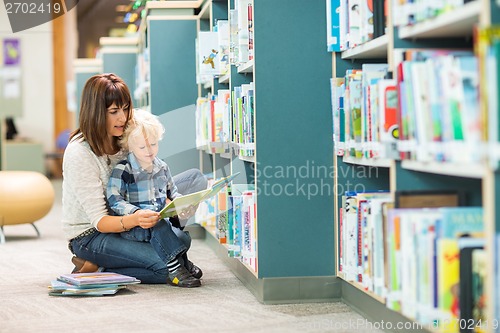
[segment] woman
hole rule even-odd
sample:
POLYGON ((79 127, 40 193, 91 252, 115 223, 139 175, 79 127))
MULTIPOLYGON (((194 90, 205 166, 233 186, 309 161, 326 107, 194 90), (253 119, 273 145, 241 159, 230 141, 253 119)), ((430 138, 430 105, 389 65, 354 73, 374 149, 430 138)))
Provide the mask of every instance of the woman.
MULTIPOLYGON (((126 158, 126 151, 121 150, 118 141, 132 116, 132 103, 129 89, 121 78, 113 74, 100 74, 92 77, 87 81, 83 89, 79 119, 79 128, 72 133, 63 157, 63 229, 69 241, 69 249, 78 257, 72 261, 76 264, 76 271, 92 270, 95 264, 109 271, 136 277, 144 283, 171 283, 177 281, 176 285, 183 287, 195 287, 201 285, 195 276, 201 277, 201 270, 190 262, 182 260, 182 255, 188 250, 190 243, 190 235, 182 231, 175 234, 171 227, 163 228, 162 241, 168 254, 178 257, 182 265, 176 275, 169 271, 166 263, 161 260, 150 244, 132 241, 120 237, 119 233, 137 226, 144 228, 152 228, 159 220, 159 213, 149 210, 138 210, 127 216, 110 216, 105 197, 105 191, 111 171, 117 162, 126 158)), ((206 180, 199 171, 194 169, 173 177, 180 193, 184 194, 206 188, 206 180)))

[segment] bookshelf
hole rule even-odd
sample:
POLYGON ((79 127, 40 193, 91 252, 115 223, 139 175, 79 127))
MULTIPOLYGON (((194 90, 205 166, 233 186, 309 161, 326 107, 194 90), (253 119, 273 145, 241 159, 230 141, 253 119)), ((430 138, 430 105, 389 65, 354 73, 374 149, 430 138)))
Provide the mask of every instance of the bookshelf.
POLYGON ((74 128, 79 128, 79 115, 81 99, 81 95, 85 84, 88 79, 93 76, 98 74, 103 73, 103 68, 102 59, 94 58, 81 58, 73 60, 73 67, 75 75, 75 86, 76 104, 77 106, 75 114, 75 119, 74 128))
MULTIPOLYGON (((326 53, 325 4, 308 2, 304 12, 305 0, 277 1, 253 0, 254 58, 238 66, 230 65, 229 73, 214 78, 212 84, 188 84, 194 92, 184 104, 194 104, 196 99, 226 89, 234 91, 236 87, 254 82, 254 103, 255 143, 253 156, 239 156, 240 146, 232 142, 210 142, 198 148, 199 166, 206 173, 212 173, 216 178, 238 172, 242 173, 233 183, 255 185, 257 190, 256 203, 256 268, 228 256, 228 247, 220 243, 214 227, 207 227, 207 240, 260 302, 269 303, 333 300, 341 298, 371 319, 412 324, 414 319, 386 307, 387 298, 368 291, 362 284, 347 280, 339 269, 339 208, 342 204, 341 195, 345 190, 383 190, 394 196, 397 191, 447 189, 465 193, 465 206, 483 206, 488 260, 488 275, 494 277, 494 239, 500 228, 495 207, 500 205, 499 172, 486 163, 446 163, 383 158, 377 159, 336 156, 332 141, 332 120, 329 80, 341 76, 349 69, 360 69, 365 63, 388 63, 390 75, 395 76, 400 50, 423 48, 472 48, 473 26, 477 23, 487 24, 500 20, 500 11, 494 1, 476 0, 441 16, 406 27, 394 27, 391 20, 392 0, 389 7, 388 28, 385 34, 349 50, 332 54, 326 53), (286 18, 301 17, 300 22, 286 18)), ((150 49, 151 80, 148 104, 155 113, 154 103, 167 104, 165 100, 156 100, 154 90, 168 85, 162 73, 154 83, 152 78, 161 72, 154 63, 153 54, 165 56, 166 46, 154 37, 155 21, 166 30, 173 14, 162 11, 168 2, 154 2, 142 26, 142 43, 150 49)), ((190 46, 189 56, 198 32, 212 30, 217 20, 230 19, 237 0, 208 0, 196 2, 191 11, 174 14, 178 21, 194 20, 195 31, 191 34, 192 24, 188 23, 190 33, 182 38, 190 46)), ((487 306, 489 318, 494 318, 495 299, 489 297, 487 306)), ((496 295, 494 279, 487 280, 487 294, 496 295)), ((191 56, 189 68, 194 78, 195 56, 191 56)))
MULTIPOLYGON (((255 144, 227 142, 223 153, 212 151, 213 143, 201 147, 202 168, 218 177, 230 173, 241 172, 233 184, 252 184, 257 188, 256 203, 256 267, 252 267, 235 258, 228 258, 227 244, 220 244, 213 227, 207 227, 207 240, 260 302, 268 303, 338 300, 340 292, 334 266, 333 207, 332 145, 328 140, 331 136, 331 118, 327 86, 330 75, 331 60, 320 38, 308 38, 325 32, 324 3, 297 0, 289 1, 281 0, 275 1, 253 0, 254 58, 237 65, 231 65, 228 74, 215 78, 210 93, 216 95, 219 89, 233 89, 252 82, 254 86, 255 144), (237 152, 242 149, 253 149, 254 155, 242 156, 237 152), (286 19, 291 17, 301 17, 300 21, 286 19), (322 195, 310 192, 314 190, 323 191, 322 195), (301 10, 307 4, 307 11, 301 10)), ((231 19, 230 11, 238 5, 236 0, 213 1, 211 3, 211 29, 219 19, 231 19)), ((200 97, 206 96, 200 87, 200 97)))
MULTIPOLYGON (((486 317, 490 320, 498 319, 498 278, 494 263, 498 261, 495 241, 498 237, 500 223, 495 211, 499 205, 499 170, 486 160, 467 162, 450 161, 444 162, 405 159, 401 160, 356 158, 351 156, 334 156, 334 164, 337 171, 334 181, 337 198, 351 184, 367 190, 386 190, 394 197, 398 191, 433 190, 455 190, 465 194, 464 206, 479 206, 483 208, 485 247, 487 253, 486 278, 486 317)), ((342 77, 347 69, 359 69, 365 63, 373 63, 388 62, 391 77, 397 78, 401 52, 410 49, 426 49, 449 48, 472 50, 475 25, 487 26, 500 21, 500 9, 497 2, 488 0, 477 0, 468 2, 438 16, 406 26, 394 26, 392 11, 395 2, 390 1, 388 20, 388 28, 385 35, 350 49, 332 54, 333 70, 333 78, 342 77)), ((376 321, 416 323, 410 331, 440 331, 429 325, 419 325, 419 319, 405 315, 401 310, 395 311, 387 307, 388 299, 368 290, 360 283, 347 279, 344 273, 339 271, 339 259, 337 255, 337 276, 341 280, 342 298, 369 318, 376 321)), ((337 213, 342 204, 339 198, 335 203, 335 211, 336 249, 339 254, 341 243, 339 237, 341 216, 337 213)), ((483 325, 484 332, 495 332, 495 325, 483 325)), ((484 142, 477 146, 478 150, 486 151, 484 142)), ((497 114, 499 110, 489 110, 490 114, 497 114)), ((489 147, 490 152, 496 149, 489 147)))
POLYGON ((194 117, 195 103, 198 92, 195 76, 195 39, 197 31, 198 18, 195 12, 201 7, 204 1, 148 1, 144 10, 145 14, 142 19, 138 32, 138 47, 136 77, 136 82, 131 89, 140 107, 147 109, 159 117, 166 131, 159 150, 159 157, 167 160, 171 169, 174 174, 199 166, 199 156, 195 143, 195 121, 194 117))
POLYGON ((133 105, 138 105, 138 101, 134 98, 133 93, 135 85, 135 72, 138 49, 137 45, 138 41, 137 37, 101 37, 99 40, 100 47, 99 51, 98 58, 102 59, 102 69, 104 73, 114 73, 123 79, 131 91, 133 99, 133 105))

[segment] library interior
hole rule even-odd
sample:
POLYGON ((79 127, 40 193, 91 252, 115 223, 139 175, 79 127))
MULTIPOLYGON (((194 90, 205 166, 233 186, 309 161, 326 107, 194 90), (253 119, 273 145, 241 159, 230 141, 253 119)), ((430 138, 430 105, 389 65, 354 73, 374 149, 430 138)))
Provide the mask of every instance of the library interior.
MULTIPOLYGON (((232 324, 243 332, 305 332, 500 332, 500 215, 495 213, 500 204, 500 100, 500 0, 85 0, 65 1, 32 8, 38 16, 43 8, 62 11, 37 23, 26 23, 24 8, 8 0, 0 11, 1 54, 0 59, 0 255, 0 287, 7 291, 6 302, 15 310, 0 315, 13 328, 21 324, 26 332, 40 324, 41 331, 50 331, 58 325, 43 318, 45 313, 61 311, 69 324, 79 305, 87 316, 102 299, 130 314, 116 330, 133 329, 133 305, 160 307, 161 299, 190 304, 182 313, 205 318, 205 331, 229 331, 232 324), (209 185, 194 203, 196 210, 185 225, 192 238, 193 257, 204 272, 200 287, 191 290, 140 283, 140 277, 102 290, 63 285, 57 276, 71 276, 71 257, 62 228, 65 175, 63 163, 71 133, 81 127, 82 93, 90 79, 102 73, 115 73, 130 89, 131 105, 153 114, 166 131, 158 145, 157 157, 175 174, 198 168, 209 185), (22 300, 33 296, 45 305, 23 320, 22 300), (236 316, 237 306, 253 320, 236 316), (19 273, 29 269, 36 276, 28 278, 19 273), (220 300, 231 302, 231 307, 221 309, 220 300), (162 298, 149 301, 140 294, 162 298)), ((163 318, 147 315, 147 331, 162 330, 163 318)), ((184 321, 171 321, 173 331, 187 328, 184 321)), ((97 228, 76 237, 102 233, 97 228)), ((99 272, 114 272, 112 267, 99 267, 99 272)))

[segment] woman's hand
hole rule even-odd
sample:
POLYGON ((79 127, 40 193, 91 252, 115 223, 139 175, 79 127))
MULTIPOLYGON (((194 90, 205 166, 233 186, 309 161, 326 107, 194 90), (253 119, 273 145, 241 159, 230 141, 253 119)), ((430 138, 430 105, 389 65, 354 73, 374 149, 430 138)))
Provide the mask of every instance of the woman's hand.
POLYGON ((145 209, 144 210, 140 209, 142 210, 138 210, 132 215, 136 216, 137 220, 137 225, 144 229, 148 229, 154 227, 159 220, 161 215, 157 212, 151 210, 145 209))

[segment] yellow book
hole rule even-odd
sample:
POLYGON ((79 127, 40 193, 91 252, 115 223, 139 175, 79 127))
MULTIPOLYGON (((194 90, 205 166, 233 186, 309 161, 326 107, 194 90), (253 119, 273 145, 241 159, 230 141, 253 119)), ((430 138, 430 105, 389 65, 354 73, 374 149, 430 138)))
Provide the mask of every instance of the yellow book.
POLYGON ((450 333, 459 331, 458 323, 459 313, 459 273, 460 269, 459 260, 459 248, 457 239, 448 239, 442 238, 437 241, 437 268, 438 272, 437 276, 438 292, 438 306, 440 311, 442 320, 440 323, 440 332, 450 333))

